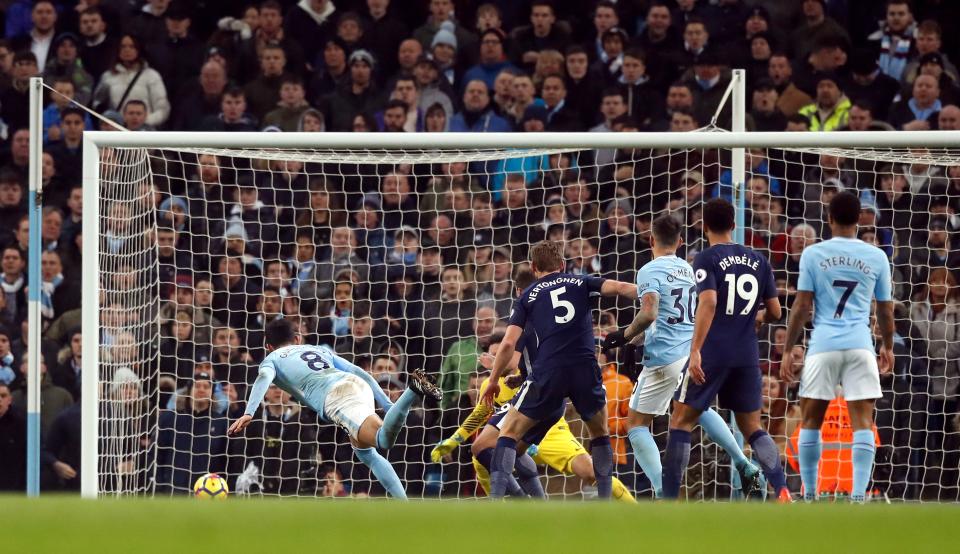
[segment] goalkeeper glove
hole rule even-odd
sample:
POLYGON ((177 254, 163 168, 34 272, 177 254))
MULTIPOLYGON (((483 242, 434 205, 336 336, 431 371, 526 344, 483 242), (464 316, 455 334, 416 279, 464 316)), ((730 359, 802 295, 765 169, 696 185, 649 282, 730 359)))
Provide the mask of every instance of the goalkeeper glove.
POLYGON ((434 447, 430 454, 431 460, 435 463, 439 463, 444 456, 450 453, 462 444, 463 440, 459 435, 455 435, 443 440, 434 447))
POLYGON ((604 350, 621 347, 628 342, 624 335, 624 332, 619 330, 608 334, 604 338, 602 346, 604 350))

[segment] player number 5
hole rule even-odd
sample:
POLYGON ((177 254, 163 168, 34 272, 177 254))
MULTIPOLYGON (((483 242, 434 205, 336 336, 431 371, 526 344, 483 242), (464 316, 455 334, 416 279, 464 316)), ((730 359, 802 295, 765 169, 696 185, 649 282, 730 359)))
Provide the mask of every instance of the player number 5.
POLYGON ((573 304, 568 301, 560 299, 560 295, 564 294, 566 291, 565 287, 560 287, 550 291, 551 302, 554 309, 560 308, 564 310, 563 315, 555 315, 555 321, 562 324, 571 321, 575 316, 575 309, 573 304))

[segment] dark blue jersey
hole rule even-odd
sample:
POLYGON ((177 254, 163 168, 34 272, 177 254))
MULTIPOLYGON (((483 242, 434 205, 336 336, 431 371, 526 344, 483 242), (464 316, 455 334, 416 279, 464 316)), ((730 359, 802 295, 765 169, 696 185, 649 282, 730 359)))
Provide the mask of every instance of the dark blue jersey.
POLYGON ((595 358, 591 295, 598 293, 605 279, 589 276, 554 273, 535 281, 515 301, 510 323, 524 329, 527 351, 537 354, 530 368, 535 373, 542 370, 560 366, 564 367, 595 358))
POLYGON ((728 243, 710 247, 697 255, 693 264, 699 294, 706 290, 715 290, 717 294, 717 303, 715 315, 701 352, 704 366, 721 367, 753 367, 759 364, 758 341, 755 328, 756 314, 766 300, 777 296, 776 285, 772 270, 766 257, 742 245, 728 243))

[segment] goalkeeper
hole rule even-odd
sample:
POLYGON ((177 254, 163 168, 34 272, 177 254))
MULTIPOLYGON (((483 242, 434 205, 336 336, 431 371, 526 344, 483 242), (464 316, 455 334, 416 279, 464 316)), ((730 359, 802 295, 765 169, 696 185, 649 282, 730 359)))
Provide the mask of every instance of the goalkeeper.
MULTIPOLYGON (((565 475, 574 475, 591 484, 595 482, 592 459, 582 445, 571 432, 562 413, 547 427, 541 425, 535 426, 524 438, 523 442, 530 446, 525 454, 516 459, 516 468, 519 484, 515 478, 508 483, 508 495, 544 497, 535 465, 548 466, 565 475)), ((485 492, 489 492, 489 471, 496 442, 499 435, 498 423, 506 413, 526 375, 525 368, 520 363, 520 353, 524 352, 524 360, 533 359, 532 345, 526 345, 522 336, 511 364, 513 368, 511 375, 500 380, 500 392, 494 400, 494 408, 479 403, 453 435, 439 443, 431 452, 432 461, 439 463, 444 456, 452 452, 478 430, 483 428, 472 444, 472 459, 478 480, 485 492)), ((623 483, 613 477, 613 498, 627 502, 635 502, 633 496, 623 483)), ((532 271, 520 271, 514 279, 518 295, 535 280, 532 271)), ((495 340, 480 358, 480 362, 487 370, 491 367, 499 342, 495 340)), ((481 397, 490 380, 485 378, 480 387, 481 397)))

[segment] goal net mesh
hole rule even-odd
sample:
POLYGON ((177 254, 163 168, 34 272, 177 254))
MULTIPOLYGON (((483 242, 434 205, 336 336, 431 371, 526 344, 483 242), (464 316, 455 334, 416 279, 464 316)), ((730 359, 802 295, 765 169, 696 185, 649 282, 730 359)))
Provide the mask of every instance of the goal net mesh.
MULTIPOLYGON (((101 494, 183 495, 204 472, 225 474, 231 488, 257 495, 309 496, 382 495, 383 490, 353 455, 346 433, 273 387, 243 437, 226 437, 227 423, 239 415, 263 354, 263 328, 273 317, 291 318, 310 343, 325 344, 373 375, 393 398, 402 393, 408 371, 422 367, 443 387, 443 402, 413 409, 395 447, 387 453, 411 496, 458 498, 482 496, 467 442, 440 463, 430 461, 431 447, 452 433, 475 406, 481 368, 476 356, 505 325, 515 293, 511 279, 533 243, 545 238, 564 241, 569 271, 634 282, 637 269, 651 258, 647 239, 652 219, 668 211, 685 223, 683 255, 689 260, 704 247, 700 206, 712 196, 731 197, 731 150, 406 150, 158 149, 106 148, 100 150, 100 323, 99 490, 101 494)), ((952 240, 960 225, 960 161, 954 149, 769 149, 746 150, 745 242, 770 257, 784 306, 792 305, 801 249, 829 236, 824 203, 838 190, 858 191, 863 201, 860 236, 886 250, 894 267, 897 331, 896 370, 883 379, 884 395, 877 412, 877 463, 870 490, 897 500, 957 500, 960 468, 957 399, 960 333, 952 240)), ((781 446, 791 489, 799 491, 795 439, 799 421, 797 387, 778 379, 785 321, 760 328, 764 426, 781 446)), ((652 494, 626 439, 627 402, 632 389, 630 354, 610 351, 602 358, 618 477, 641 498, 652 494)), ((728 499, 733 494, 729 457, 697 430, 683 493, 690 499, 728 499)), ((851 433, 842 404, 829 412, 820 489, 828 492, 849 490, 851 433)), ((550 497, 577 498, 596 494, 591 484, 561 471, 572 469, 571 453, 543 457, 554 466, 540 469, 550 497)), ((628 324, 636 310, 630 303, 598 300, 594 316, 597 336, 628 324)), ((652 429, 662 449, 666 439, 667 417, 657 418, 652 429)), ((588 443, 576 412, 566 413, 572 433, 588 443)))

